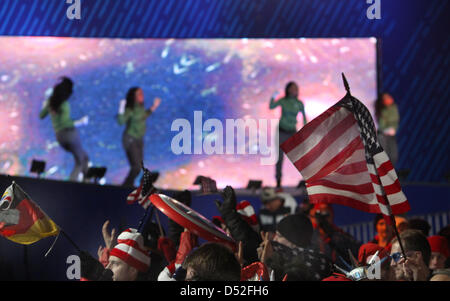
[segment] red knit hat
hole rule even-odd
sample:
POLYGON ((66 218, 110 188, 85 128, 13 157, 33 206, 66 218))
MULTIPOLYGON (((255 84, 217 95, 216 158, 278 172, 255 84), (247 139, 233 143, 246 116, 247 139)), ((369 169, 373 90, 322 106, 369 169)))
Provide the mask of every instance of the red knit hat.
POLYGON ((436 236, 431 236, 427 238, 431 248, 431 251, 440 253, 447 258, 450 257, 450 251, 449 253, 448 243, 446 238, 442 236, 434 235, 436 236))
POLYGON ((129 228, 123 232, 119 235, 117 240, 118 244, 110 251, 110 256, 114 256, 119 258, 131 266, 142 272, 146 272, 148 270, 150 263, 150 258, 148 254, 144 249, 143 236, 135 229, 129 228))
POLYGON ((381 259, 387 256, 388 256, 388 250, 386 250, 386 248, 381 247, 374 243, 369 243, 371 242, 364 244, 360 247, 358 255, 358 260, 362 265, 366 265, 368 257, 372 256, 373 255, 378 251, 379 251, 378 255, 379 259, 381 259))

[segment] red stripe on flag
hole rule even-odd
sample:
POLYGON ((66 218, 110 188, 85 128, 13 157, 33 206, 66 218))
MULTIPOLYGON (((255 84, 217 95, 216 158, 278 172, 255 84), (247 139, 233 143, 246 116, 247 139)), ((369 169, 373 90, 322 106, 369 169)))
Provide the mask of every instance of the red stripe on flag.
POLYGON ((336 170, 335 172, 342 175, 350 175, 364 172, 368 170, 366 161, 360 161, 362 162, 357 162, 345 165, 336 170))
POLYGON ((329 109, 303 127, 300 131, 284 142, 281 146, 282 150, 287 154, 300 144, 304 142, 315 130, 322 122, 332 116, 336 112, 340 109, 340 107, 334 106, 329 109))
POLYGON ((320 194, 315 194, 309 195, 309 198, 312 203, 333 203, 351 207, 355 209, 360 210, 371 213, 380 213, 380 209, 378 204, 368 204, 352 198, 340 195, 333 194, 329 193, 324 193, 320 194))
POLYGON ((387 161, 383 163, 377 168, 379 176, 381 177, 386 175, 387 174, 392 170, 394 169, 394 168, 390 160, 387 161))
MULTIPOLYGON (((346 147, 333 158, 320 170, 313 176, 306 180, 310 182, 314 182, 314 181, 323 177, 329 174, 335 170, 353 154, 357 150, 361 148, 362 144, 361 138, 358 136, 353 139, 346 147)), ((301 170, 302 168, 298 163, 300 160, 294 163, 298 170, 301 170)))
POLYGON ((296 167, 298 163, 298 165, 301 169, 305 168, 315 161, 317 157, 318 157, 334 142, 339 139, 341 135, 356 123, 355 118, 350 114, 345 118, 337 125, 323 137, 317 145, 312 148, 309 152, 304 155, 296 162, 296 167))
POLYGON ((393 184, 384 186, 385 193, 388 195, 397 193, 401 191, 401 187, 399 182, 397 178, 393 184))
POLYGON ((339 184, 328 180, 322 179, 309 183, 307 183, 307 187, 311 187, 320 185, 335 189, 338 189, 361 194, 367 194, 374 193, 374 189, 372 183, 368 183, 356 185, 353 185, 339 184))

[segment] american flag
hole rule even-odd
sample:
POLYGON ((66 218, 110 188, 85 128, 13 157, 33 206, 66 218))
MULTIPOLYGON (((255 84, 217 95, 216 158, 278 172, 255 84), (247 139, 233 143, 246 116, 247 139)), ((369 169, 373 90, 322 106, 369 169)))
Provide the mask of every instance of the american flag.
POLYGON ((282 144, 281 148, 305 179, 307 190, 310 200, 314 203, 335 203, 352 207, 356 209, 372 213, 381 213, 387 216, 404 213, 411 208, 402 190, 394 168, 387 155, 378 142, 374 123, 369 111, 361 102, 348 93, 343 99, 306 125, 298 132, 282 144))
POLYGON ((153 189, 153 186, 151 180, 151 173, 147 168, 143 167, 144 173, 139 187, 131 192, 128 196, 127 198, 127 202, 128 204, 132 204, 137 202, 145 209, 147 209, 150 204, 150 198, 149 200, 150 193, 153 189))

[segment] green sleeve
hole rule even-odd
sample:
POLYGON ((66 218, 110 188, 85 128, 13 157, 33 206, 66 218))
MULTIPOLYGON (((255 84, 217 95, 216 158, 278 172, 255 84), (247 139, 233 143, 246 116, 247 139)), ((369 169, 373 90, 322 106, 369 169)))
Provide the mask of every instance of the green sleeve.
POLYGON ((270 101, 270 103, 269 108, 272 109, 276 108, 277 106, 281 105, 281 100, 282 102, 283 98, 278 100, 279 101, 275 102, 275 99, 272 97, 270 101))
POLYGON ((120 114, 117 116, 117 120, 120 125, 122 125, 126 124, 131 117, 133 112, 131 110, 127 109, 126 109, 124 114, 120 114))
POLYGON ((395 125, 394 127, 397 132, 399 125, 399 121, 400 117, 399 116, 398 108, 395 104, 394 110, 392 111, 394 111, 393 116, 394 114, 393 118, 393 122, 395 125))
POLYGON ((303 119, 303 126, 307 124, 307 121, 305 112, 305 108, 303 102, 299 100, 301 106, 300 111, 302 113, 303 119))
POLYGON ((39 119, 44 119, 48 114, 49 112, 48 107, 48 103, 44 105, 44 106, 40 112, 39 117, 41 118, 39 119))

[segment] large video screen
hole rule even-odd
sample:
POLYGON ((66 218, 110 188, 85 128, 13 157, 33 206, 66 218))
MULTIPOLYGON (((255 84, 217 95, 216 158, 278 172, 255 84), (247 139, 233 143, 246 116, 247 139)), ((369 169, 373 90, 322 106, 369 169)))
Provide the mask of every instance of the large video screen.
MULTIPOLYGON (((74 94, 70 97, 71 117, 75 120, 88 115, 89 122, 78 129, 83 147, 87 152, 92 166, 107 166, 107 173, 100 183, 121 184, 128 173, 129 167, 121 138, 125 128, 116 121, 120 101, 124 99, 129 87, 140 86, 144 93, 146 107, 150 107, 155 97, 162 98, 161 106, 147 119, 147 129, 144 139, 144 161, 147 168, 160 173, 156 186, 168 189, 191 189, 196 176, 203 175, 215 179, 219 188, 229 184, 237 188, 245 187, 250 179, 262 180, 264 185, 275 185, 275 166, 261 164, 261 157, 268 157, 258 150, 262 128, 259 120, 279 120, 282 108, 269 109, 270 98, 277 90, 282 98, 287 82, 294 81, 299 85, 299 98, 304 102, 307 119, 311 120, 342 98, 345 94, 340 72, 345 72, 354 96, 361 100, 372 113, 376 92, 376 42, 375 38, 281 39, 120 39, 29 37, 0 37, 0 174, 33 176, 29 171, 32 159, 44 160, 47 164, 45 178, 67 180, 74 164, 73 157, 58 145, 50 118, 40 120, 39 113, 43 103, 49 96, 59 77, 68 76, 74 81, 74 94), (238 135, 234 137, 235 151, 226 152, 226 121, 239 119, 256 121, 258 134, 255 138, 248 129, 245 135, 244 148, 239 150, 238 135), (183 132, 184 144, 189 138, 191 153, 177 153, 173 146, 175 136, 188 129, 177 126, 176 120, 189 121, 190 138, 183 132), (224 129, 208 127, 208 120, 214 120, 210 125, 220 122, 224 129), (204 143, 217 146, 213 154, 204 148, 204 143), (218 151, 221 142, 223 151, 218 151)), ((296 185, 303 178, 285 156, 283 168, 283 186, 296 185)), ((297 129, 303 125, 302 117, 299 113, 297 129)))

